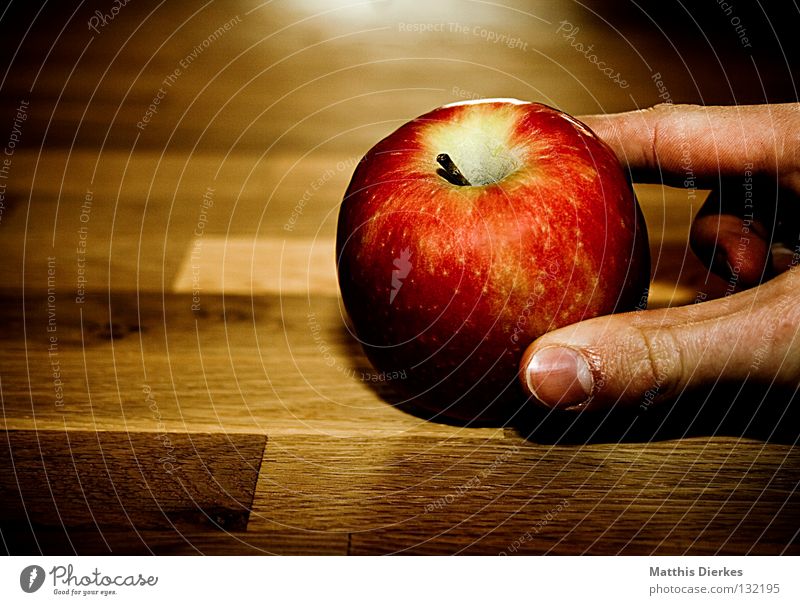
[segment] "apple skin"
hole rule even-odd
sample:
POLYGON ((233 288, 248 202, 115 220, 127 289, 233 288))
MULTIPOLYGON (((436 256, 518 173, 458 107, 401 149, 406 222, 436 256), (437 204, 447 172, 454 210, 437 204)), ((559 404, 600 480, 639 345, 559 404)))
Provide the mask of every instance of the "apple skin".
POLYGON ((341 206, 337 234, 337 269, 342 298, 355 334, 372 364, 381 371, 405 377, 394 382, 408 399, 402 404, 438 419, 500 423, 510 422, 527 400, 517 379, 522 353, 532 341, 547 332, 588 318, 645 307, 650 274, 649 250, 645 224, 630 183, 613 151, 581 122, 546 105, 506 99, 448 104, 409 122, 375 145, 358 164, 341 206), (450 183, 436 157, 446 152, 472 185, 467 186, 450 183))

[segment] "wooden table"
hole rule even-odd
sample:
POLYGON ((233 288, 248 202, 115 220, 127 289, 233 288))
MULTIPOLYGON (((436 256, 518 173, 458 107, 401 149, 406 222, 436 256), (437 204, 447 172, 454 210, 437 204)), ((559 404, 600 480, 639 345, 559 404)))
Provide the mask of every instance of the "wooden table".
MULTIPOLYGON (((395 408, 393 385, 362 379, 372 371, 346 327, 335 281, 332 247, 338 206, 355 162, 374 142, 408 119, 446 101, 481 96, 513 96, 545 102, 575 114, 645 107, 664 99, 653 78, 660 74, 673 102, 755 102, 791 99, 790 67, 797 45, 784 33, 798 15, 778 16, 775 34, 753 13, 742 13, 756 48, 747 49, 716 5, 696 16, 698 26, 663 8, 648 16, 600 4, 538 7, 460 2, 413 8, 381 1, 346 7, 308 0, 294 3, 210 3, 189 8, 139 1, 125 5, 113 19, 91 21, 95 7, 14 7, 0 21, 6 73, 0 85, 0 140, 10 161, 0 176, 0 402, 3 411, 0 456, 0 530, 5 551, 21 554, 114 553, 507 553, 799 553, 800 506, 797 406, 780 397, 735 389, 682 397, 674 406, 602 417, 531 414, 515 426, 471 428, 431 422, 395 408), (629 85, 623 88, 600 72, 578 43, 617 69, 629 85)), ((687 251, 687 229, 705 194, 645 185, 636 187, 650 230, 654 278, 651 306, 681 305, 725 290, 687 251)))

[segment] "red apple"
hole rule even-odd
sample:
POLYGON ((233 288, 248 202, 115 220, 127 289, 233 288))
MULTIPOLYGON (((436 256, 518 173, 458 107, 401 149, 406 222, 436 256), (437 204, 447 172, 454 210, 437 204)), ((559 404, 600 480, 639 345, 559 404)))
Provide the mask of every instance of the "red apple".
POLYGON ((337 266, 342 298, 355 332, 372 364, 395 378, 413 407, 460 420, 508 421, 526 400, 516 378, 523 350, 535 339, 550 330, 596 316, 645 306, 649 277, 649 254, 645 224, 630 184, 613 151, 579 120, 545 105, 509 99, 494 99, 448 104, 407 123, 374 146, 358 164, 340 209, 337 237, 337 266))

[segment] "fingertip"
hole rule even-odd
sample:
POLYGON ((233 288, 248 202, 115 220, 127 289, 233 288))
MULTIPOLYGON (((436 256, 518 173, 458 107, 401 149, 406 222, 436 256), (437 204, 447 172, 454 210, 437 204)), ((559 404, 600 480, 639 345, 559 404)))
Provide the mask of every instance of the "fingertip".
POLYGON ((586 125, 598 137, 607 144, 611 146, 614 150, 620 161, 624 161, 626 157, 623 138, 620 133, 622 128, 628 119, 628 114, 601 114, 580 116, 576 118, 586 125))
POLYGON ((781 244, 775 244, 771 250, 771 256, 772 260, 771 264, 773 272, 776 275, 784 272, 797 265, 800 260, 800 256, 796 250, 792 250, 781 244))

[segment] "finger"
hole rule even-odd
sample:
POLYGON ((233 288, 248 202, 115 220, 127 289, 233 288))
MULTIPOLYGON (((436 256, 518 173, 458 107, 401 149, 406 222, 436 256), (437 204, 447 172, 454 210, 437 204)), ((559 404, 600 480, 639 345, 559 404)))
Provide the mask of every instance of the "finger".
POLYGON ((692 227, 690 240, 693 251, 710 270, 730 283, 732 287, 731 292, 755 286, 772 277, 773 273, 770 255, 770 242, 761 223, 752 223, 755 227, 746 227, 742 218, 731 215, 710 215, 696 219, 692 227))
POLYGON ((690 239, 692 250, 705 265, 722 278, 728 280, 734 291, 754 286, 773 276, 770 253, 773 236, 764 223, 774 225, 774 214, 756 211, 774 208, 774 200, 757 204, 758 208, 754 210, 754 204, 751 197, 742 199, 739 193, 741 189, 728 185, 722 192, 713 190, 692 224, 690 239))
POLYGON ((748 168, 758 175, 777 175, 783 180, 797 179, 800 162, 800 103, 728 107, 662 104, 648 109, 617 114, 586 116, 579 118, 614 150, 622 163, 630 168, 634 180, 642 182, 661 182, 682 187, 687 179, 697 181, 690 186, 711 188, 720 177, 739 176, 748 168))
POLYGON ((792 271, 764 285, 731 297, 688 307, 614 315, 590 320, 551 332, 534 342, 524 355, 520 369, 521 383, 537 400, 548 407, 568 410, 647 406, 656 401, 673 398, 685 390, 717 381, 754 379, 768 383, 773 380, 784 385, 797 380, 800 373, 800 307, 797 303, 798 271, 792 271))
POLYGON ((753 286, 778 274, 798 263, 798 226, 800 222, 800 199, 794 190, 779 185, 774 178, 741 178, 724 180, 720 189, 711 192, 693 223, 690 238, 693 251, 710 269, 728 281, 736 290, 753 286))

